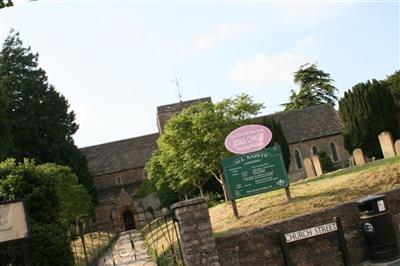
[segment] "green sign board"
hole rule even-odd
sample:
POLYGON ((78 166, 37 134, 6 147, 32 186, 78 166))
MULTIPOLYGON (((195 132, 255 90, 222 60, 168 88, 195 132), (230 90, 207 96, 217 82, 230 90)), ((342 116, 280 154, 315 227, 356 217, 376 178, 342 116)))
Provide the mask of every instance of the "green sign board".
POLYGON ((274 146, 269 148, 247 154, 229 157, 222 159, 221 162, 230 199, 231 200, 265 192, 282 188, 287 188, 289 185, 288 179, 281 151, 279 146, 274 146))

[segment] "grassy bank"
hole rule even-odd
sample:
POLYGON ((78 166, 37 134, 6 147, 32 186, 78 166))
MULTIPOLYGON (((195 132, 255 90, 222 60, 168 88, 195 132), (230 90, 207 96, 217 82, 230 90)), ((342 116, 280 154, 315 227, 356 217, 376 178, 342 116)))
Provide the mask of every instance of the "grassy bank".
MULTIPOLYGON (((84 239, 85 243, 87 259, 90 265, 95 265, 97 261, 104 253, 114 242, 116 240, 116 236, 114 233, 100 232, 96 232, 94 233, 88 233, 84 235, 84 239)), ((71 243, 73 254, 74 252, 75 261, 76 265, 86 265, 85 253, 83 246, 82 239, 78 237, 78 238, 71 243)))
POLYGON ((354 200, 365 195, 388 191, 396 188, 400 188, 400 156, 377 161, 363 166, 349 168, 336 171, 316 178, 303 180, 291 184, 292 201, 288 203, 283 189, 236 200, 240 217, 238 220, 233 216, 231 206, 224 203, 210 208, 210 215, 214 232, 218 234, 224 234, 245 228, 273 222, 282 219, 315 211, 344 202, 354 200))

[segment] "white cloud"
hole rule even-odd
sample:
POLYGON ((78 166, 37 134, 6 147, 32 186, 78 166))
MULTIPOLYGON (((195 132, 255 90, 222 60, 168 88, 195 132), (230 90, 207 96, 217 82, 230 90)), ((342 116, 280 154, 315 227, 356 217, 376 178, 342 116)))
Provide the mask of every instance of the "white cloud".
POLYGON ((298 49, 302 49, 311 47, 315 47, 317 44, 318 43, 315 37, 311 35, 307 35, 304 37, 295 44, 295 48, 298 49))
POLYGON ((253 28, 249 23, 243 22, 232 22, 230 23, 226 23, 218 25, 212 30, 210 32, 199 34, 195 39, 195 44, 196 48, 201 49, 209 49, 215 46, 218 42, 226 40, 238 35, 253 28))
POLYGON ((314 61, 311 56, 302 54, 290 53, 283 53, 274 55, 262 54, 258 54, 253 58, 237 62, 230 70, 230 78, 236 85, 253 86, 266 85, 272 83, 280 82, 281 83, 292 83, 293 74, 302 64, 314 61))

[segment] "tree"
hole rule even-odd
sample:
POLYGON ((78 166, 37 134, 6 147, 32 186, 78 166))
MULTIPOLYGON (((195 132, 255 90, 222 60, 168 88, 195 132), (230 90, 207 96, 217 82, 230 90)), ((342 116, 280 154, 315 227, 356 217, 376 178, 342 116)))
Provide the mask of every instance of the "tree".
POLYGON ((279 144, 280 148, 281 148, 282 154, 286 169, 286 171, 288 171, 290 166, 290 150, 285 136, 284 135, 282 128, 280 123, 275 121, 273 118, 268 118, 264 117, 262 123, 262 124, 270 129, 272 134, 272 139, 269 145, 270 146, 275 144, 275 143, 279 144))
POLYGON ((387 83, 374 80, 354 85, 351 90, 345 92, 344 96, 339 102, 339 112, 343 125, 343 132, 345 144, 345 148, 351 153, 355 148, 361 148, 367 156, 372 157, 382 158, 382 153, 377 136, 384 131, 390 131, 396 139, 398 135, 396 116, 397 110, 393 97, 388 87, 387 83))
POLYGON ((319 156, 322 168, 325 174, 326 173, 333 171, 334 169, 333 163, 331 159, 325 151, 320 151, 319 153, 318 151, 318 156, 319 156))
POLYGON ((26 254, 21 254, 25 250, 16 248, 15 253, 21 253, 18 257, 25 258, 33 265, 73 265, 74 263, 68 233, 68 226, 71 221, 87 215, 90 202, 90 198, 83 186, 79 185, 76 177, 69 168, 53 164, 36 165, 34 161, 26 160, 21 163, 17 163, 13 158, 0 163, 0 201, 9 200, 23 200, 26 204, 29 221, 31 228, 31 237, 28 242, 30 251, 26 254))
MULTIPOLYGON (((171 191, 175 191, 181 195, 186 199, 188 199, 188 195, 193 191, 191 184, 186 179, 182 180, 178 177, 169 175, 167 172, 167 167, 164 167, 161 162, 162 159, 160 150, 156 150, 153 154, 149 161, 146 163, 145 170, 148 175, 148 179, 144 183, 139 191, 145 196, 149 194, 155 190, 160 197, 161 201, 165 206, 176 199, 171 191), (146 189, 144 186, 147 186, 147 192, 141 190, 146 189)), ((138 195, 139 197, 142 195, 138 195)))
POLYGON ((9 120, 8 122, 7 115, 7 109, 8 105, 7 94, 4 87, 0 85, 0 137, 0 160, 3 156, 4 158, 5 151, 8 146, 10 139, 9 120))
POLYGON ((392 94, 396 105, 399 110, 400 110, 400 70, 395 71, 392 75, 390 75, 388 76, 385 81, 387 84, 392 94))
POLYGON ((7 7, 9 7, 13 6, 13 4, 11 0, 6 0, 8 1, 2 0, 0 0, 0 9, 7 7))
MULTIPOLYGON (((223 175, 220 163, 221 158, 229 154, 225 148, 224 141, 227 135, 234 129, 246 123, 257 114, 263 105, 253 102, 250 96, 243 94, 231 99, 226 99, 216 104, 206 102, 202 102, 185 109, 179 114, 169 120, 165 127, 165 133, 158 139, 159 154, 154 156, 159 156, 159 167, 165 172, 165 176, 173 180, 166 182, 172 182, 174 189, 179 185, 186 189, 187 185, 190 184, 198 188, 202 195, 203 186, 210 177, 215 177, 222 186, 226 200, 227 198, 226 192, 223 183, 223 175)), ((154 171, 154 170, 148 173, 151 179, 154 171)))
POLYGON ((294 80, 295 84, 299 85, 300 89, 298 93, 291 89, 291 95, 288 103, 283 104, 285 111, 301 109, 307 107, 324 103, 329 103, 334 105, 338 98, 336 94, 337 94, 337 89, 331 84, 335 81, 330 78, 330 74, 323 71, 317 68, 316 64, 307 63, 301 66, 299 70, 294 73, 294 80))
POLYGON ((81 221, 88 217, 92 208, 91 203, 91 198, 83 185, 79 184, 76 176, 69 167, 57 165, 58 164, 45 164, 37 166, 37 170, 45 175, 51 176, 54 180, 56 184, 56 192, 60 202, 61 209, 59 217, 61 223, 66 226, 72 223, 75 224, 79 221, 81 221))
POLYGON ((21 161, 25 158, 33 158, 39 163, 52 162, 69 166, 78 176, 80 183, 85 185, 86 189, 95 197, 95 191, 87 169, 86 160, 75 145, 72 137, 79 127, 75 122, 75 113, 69 110, 69 104, 65 97, 55 90, 53 86, 48 83, 46 73, 38 64, 38 54, 33 54, 30 49, 24 47, 19 35, 12 30, 10 34, 4 43, 0 56, 0 91, 7 91, 8 104, 7 112, 12 138, 6 155, 21 161))

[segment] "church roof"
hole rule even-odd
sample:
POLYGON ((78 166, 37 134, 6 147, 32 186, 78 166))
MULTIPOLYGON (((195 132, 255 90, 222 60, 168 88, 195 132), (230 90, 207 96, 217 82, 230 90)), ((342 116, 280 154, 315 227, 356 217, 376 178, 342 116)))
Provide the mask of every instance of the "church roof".
POLYGON ((87 158, 89 171, 92 176, 96 176, 137 168, 142 168, 150 158, 152 153, 157 149, 156 141, 159 135, 158 133, 138 137, 126 139, 92 146, 86 147, 80 149, 87 158))
POLYGON ((286 139, 289 144, 301 141, 305 141, 342 133, 342 126, 337 112, 331 104, 323 104, 297 110, 280 112, 256 118, 257 122, 261 122, 263 118, 274 118, 274 120, 280 123, 286 139))
MULTIPOLYGON (((92 176, 97 176, 127 170, 137 168, 142 168, 150 158, 152 153, 157 149, 156 141, 160 134, 156 133, 148 135, 116 141, 87 147, 79 149, 85 154, 88 161, 89 170, 92 176)), ((325 137, 342 133, 342 128, 340 120, 337 113, 332 105, 328 104, 319 105, 293 111, 280 112, 256 118, 256 122, 261 123, 264 118, 273 118, 281 124, 285 136, 289 144, 325 137)))

